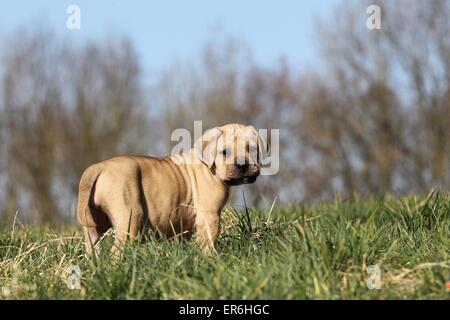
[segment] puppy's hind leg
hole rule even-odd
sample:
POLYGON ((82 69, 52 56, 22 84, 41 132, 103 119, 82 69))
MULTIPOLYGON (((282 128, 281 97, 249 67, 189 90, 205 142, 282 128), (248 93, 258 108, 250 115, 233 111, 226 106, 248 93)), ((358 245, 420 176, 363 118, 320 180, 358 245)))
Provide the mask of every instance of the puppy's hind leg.
POLYGON ((86 169, 81 178, 79 187, 77 211, 77 217, 79 222, 83 227, 85 238, 86 253, 91 253, 93 248, 98 242, 103 234, 111 227, 111 223, 105 213, 95 206, 94 201, 94 197, 96 190, 96 184, 101 172, 98 166, 92 166, 86 169))
POLYGON ((100 233, 99 233, 95 227, 92 228, 88 227, 83 227, 83 229, 85 240, 85 244, 86 252, 88 255, 92 253, 94 249, 97 255, 98 254, 100 253, 99 241, 101 237, 100 233))
POLYGON ((122 210, 123 214, 119 217, 122 217, 116 221, 114 225, 115 233, 115 240, 110 252, 117 258, 121 258, 122 254, 122 247, 124 242, 128 239, 132 241, 136 240, 143 227, 144 217, 143 211, 140 205, 137 205, 130 209, 123 207, 122 210))
POLYGON ((86 251, 89 255, 94 249, 97 254, 100 254, 100 242, 103 236, 112 226, 108 218, 104 213, 99 210, 91 210, 93 219, 95 222, 95 227, 88 227, 84 226, 83 228, 85 239, 85 243, 86 251))

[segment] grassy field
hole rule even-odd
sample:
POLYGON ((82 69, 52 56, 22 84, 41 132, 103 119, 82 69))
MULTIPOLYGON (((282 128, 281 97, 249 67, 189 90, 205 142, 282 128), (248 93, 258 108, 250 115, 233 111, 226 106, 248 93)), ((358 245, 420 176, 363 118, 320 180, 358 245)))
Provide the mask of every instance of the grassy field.
MULTIPOLYGON (((312 299, 446 299, 450 297, 444 286, 450 274, 449 248, 450 196, 431 192, 428 196, 400 198, 394 197, 359 199, 323 204, 312 207, 301 206, 256 210, 235 209, 228 207, 223 214, 223 231, 217 248, 218 253, 211 256, 203 256, 195 242, 182 240, 160 241, 153 239, 143 244, 130 244, 126 246, 123 261, 116 261, 103 254, 96 259, 85 256, 80 229, 75 225, 62 226, 56 229, 31 227, 4 225, 0 232, 0 298, 7 299, 312 299), (379 265, 381 272, 381 290, 369 290, 366 285, 368 265, 379 265), (67 268, 71 265, 78 265, 81 271, 81 290, 71 290, 66 286, 67 268)), ((112 242, 110 236, 103 241, 105 246, 112 242)))

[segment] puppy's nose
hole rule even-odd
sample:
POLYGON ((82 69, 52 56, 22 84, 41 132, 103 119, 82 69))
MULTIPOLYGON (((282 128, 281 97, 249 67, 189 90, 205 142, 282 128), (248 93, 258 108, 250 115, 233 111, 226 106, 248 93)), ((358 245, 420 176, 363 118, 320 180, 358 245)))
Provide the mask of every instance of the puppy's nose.
POLYGON ((248 164, 238 164, 240 163, 236 164, 236 167, 241 171, 246 171, 248 167, 248 164))

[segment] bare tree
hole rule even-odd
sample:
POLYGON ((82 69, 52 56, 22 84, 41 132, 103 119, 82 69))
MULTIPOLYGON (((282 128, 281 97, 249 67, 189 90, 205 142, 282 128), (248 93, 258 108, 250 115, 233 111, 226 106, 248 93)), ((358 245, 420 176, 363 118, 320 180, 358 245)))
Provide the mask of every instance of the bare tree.
POLYGON ((46 223, 53 223, 66 216, 75 200, 78 181, 83 169, 94 162, 123 153, 142 153, 148 143, 143 137, 146 119, 137 57, 129 41, 109 42, 104 44, 75 47, 61 41, 48 32, 39 31, 23 34, 20 41, 12 40, 4 55, 5 69, 3 77, 3 102, 5 113, 5 124, 4 153, 7 199, 9 199, 8 212, 15 212, 14 208, 19 208, 27 214, 46 223))
POLYGON ((2 51, 3 62, 0 111, 0 202, 0 210, 11 215, 18 209, 44 222, 55 222, 67 216, 75 202, 78 180, 83 169, 93 162, 124 153, 146 153, 151 145, 153 152, 163 154, 170 151, 170 134, 176 128, 192 128, 194 120, 203 120, 204 129, 232 122, 251 124, 258 128, 280 128, 280 172, 274 176, 260 178, 256 184, 246 189, 247 205, 271 202, 276 196, 283 202, 312 201, 333 198, 337 192, 346 197, 359 193, 422 192, 435 187, 450 188, 450 36, 450 2, 443 0, 421 2, 376 0, 382 11, 382 30, 369 30, 366 25, 368 1, 352 1, 336 8, 333 25, 323 22, 319 25, 317 39, 323 56, 324 68, 319 70, 297 70, 284 59, 272 66, 259 66, 252 58, 251 50, 242 42, 232 38, 208 42, 197 59, 190 64, 176 63, 160 75, 147 93, 140 75, 139 60, 129 39, 72 45, 44 30, 31 31, 21 30, 20 37, 12 36, 2 51))

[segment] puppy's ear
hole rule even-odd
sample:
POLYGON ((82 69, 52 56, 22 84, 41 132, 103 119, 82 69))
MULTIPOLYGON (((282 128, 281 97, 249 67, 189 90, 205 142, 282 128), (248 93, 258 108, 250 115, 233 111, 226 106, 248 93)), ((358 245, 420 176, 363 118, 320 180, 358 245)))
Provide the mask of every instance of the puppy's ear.
POLYGON ((210 168, 214 165, 215 160, 217 152, 217 143, 219 138, 222 134, 222 131, 216 127, 205 132, 201 138, 196 141, 194 146, 197 157, 210 168))

